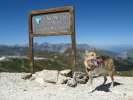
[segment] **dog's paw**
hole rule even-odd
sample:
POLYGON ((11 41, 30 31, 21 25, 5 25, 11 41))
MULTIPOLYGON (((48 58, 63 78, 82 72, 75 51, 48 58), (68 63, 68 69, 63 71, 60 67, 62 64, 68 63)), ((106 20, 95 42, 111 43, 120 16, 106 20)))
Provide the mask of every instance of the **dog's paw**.
POLYGON ((89 91, 88 89, 89 93, 90 93, 94 92, 94 88, 93 87, 89 87, 89 91))

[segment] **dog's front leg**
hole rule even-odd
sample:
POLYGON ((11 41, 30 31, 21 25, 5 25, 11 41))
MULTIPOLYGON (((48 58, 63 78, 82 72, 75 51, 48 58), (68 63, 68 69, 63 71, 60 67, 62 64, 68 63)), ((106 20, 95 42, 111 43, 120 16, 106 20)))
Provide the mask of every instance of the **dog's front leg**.
POLYGON ((110 72, 110 77, 112 82, 111 83, 110 89, 111 88, 115 87, 114 86, 114 77, 113 72, 110 72))
POLYGON ((89 92, 92 92, 94 88, 93 87, 93 76, 91 70, 89 73, 89 92))

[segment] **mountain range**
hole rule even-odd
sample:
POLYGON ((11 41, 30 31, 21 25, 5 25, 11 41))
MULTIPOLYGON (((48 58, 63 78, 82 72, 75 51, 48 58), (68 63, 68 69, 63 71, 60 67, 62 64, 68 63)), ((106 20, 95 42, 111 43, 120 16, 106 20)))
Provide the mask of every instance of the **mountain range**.
MULTIPOLYGON (((112 57, 118 57, 123 58, 132 57, 133 59, 133 48, 130 48, 126 47, 125 49, 124 45, 122 49, 122 47, 114 47, 115 48, 113 49, 113 46, 112 48, 97 48, 93 46, 91 46, 87 44, 77 44, 77 49, 80 51, 85 52, 85 50, 93 50, 95 49, 101 53, 112 57), (113 50, 117 48, 117 52, 113 50)), ((37 52, 35 51, 39 51, 43 52, 41 51, 53 52, 64 53, 67 49, 71 48, 71 44, 67 43, 62 43, 56 44, 48 43, 44 42, 46 43, 40 43, 42 44, 36 43, 34 43, 34 51, 37 52)), ((27 55, 28 51, 28 46, 26 45, 14 45, 8 46, 10 45, 0 45, 0 56, 11 55, 16 55, 18 56, 27 55)))

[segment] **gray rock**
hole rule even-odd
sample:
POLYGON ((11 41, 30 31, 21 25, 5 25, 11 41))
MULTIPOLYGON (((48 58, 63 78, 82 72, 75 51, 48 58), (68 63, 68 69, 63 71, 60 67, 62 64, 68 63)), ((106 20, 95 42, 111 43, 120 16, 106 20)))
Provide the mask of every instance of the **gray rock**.
POLYGON ((69 78, 69 77, 64 76, 60 74, 59 73, 57 84, 66 84, 69 78))
POLYGON ((74 78, 70 78, 67 82, 67 86, 74 87, 78 86, 77 85, 77 83, 75 79, 74 78))
POLYGON ((60 74, 67 77, 72 77, 72 70, 70 69, 66 69, 61 71, 60 70, 60 74))
POLYGON ((88 77, 85 73, 81 72, 73 72, 75 73, 75 77, 74 75, 76 81, 78 82, 76 83, 85 84, 87 83, 89 78, 88 77))
POLYGON ((77 85, 77 81, 75 80, 75 76, 76 74, 74 72, 73 77, 74 78, 70 78, 67 82, 67 86, 74 87, 78 86, 77 85))

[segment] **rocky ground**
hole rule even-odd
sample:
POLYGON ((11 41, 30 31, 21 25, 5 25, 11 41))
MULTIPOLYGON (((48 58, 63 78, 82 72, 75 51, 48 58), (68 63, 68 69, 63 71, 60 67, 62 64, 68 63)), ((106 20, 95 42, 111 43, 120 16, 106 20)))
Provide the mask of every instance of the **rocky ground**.
POLYGON ((93 93, 89 93, 89 84, 78 84, 76 88, 69 87, 64 84, 56 85, 58 84, 47 83, 43 84, 43 85, 38 83, 34 80, 23 80, 22 77, 23 77, 27 74, 25 73, 0 73, 0 100, 133 100, 133 77, 120 77, 116 76, 115 78, 116 84, 115 82, 115 87, 112 89, 108 88, 110 87, 110 80, 108 76, 108 80, 107 83, 105 86, 99 85, 103 82, 103 78, 101 77, 95 78, 94 80, 94 84, 95 90, 93 93))

